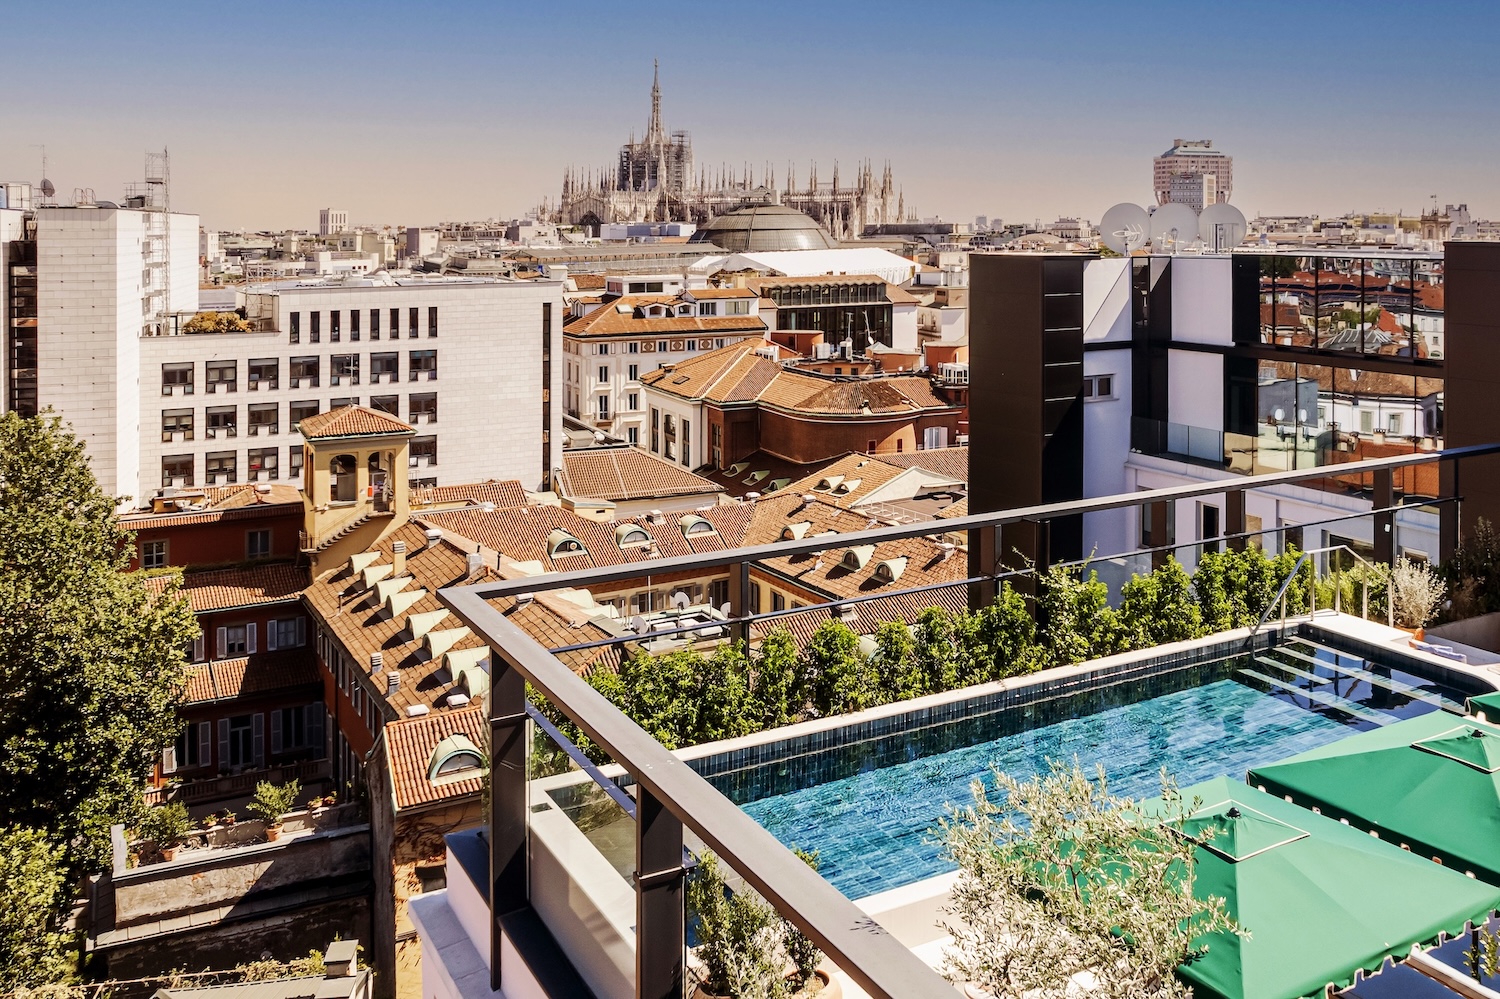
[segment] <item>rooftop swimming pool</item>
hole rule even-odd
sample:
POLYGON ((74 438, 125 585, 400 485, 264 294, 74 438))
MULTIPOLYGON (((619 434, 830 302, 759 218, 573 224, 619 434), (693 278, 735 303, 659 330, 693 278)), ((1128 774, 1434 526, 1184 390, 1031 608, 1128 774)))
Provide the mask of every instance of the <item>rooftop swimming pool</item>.
POLYGON ((1465 693, 1454 688, 1300 638, 1270 650, 1181 668, 1000 710, 713 775, 709 780, 784 843, 820 854, 820 873, 851 898, 860 898, 950 871, 932 834, 951 804, 971 801, 970 783, 996 767, 1020 777, 1044 770, 1048 761, 1077 759, 1088 769, 1102 763, 1115 793, 1137 797, 1156 795, 1163 766, 1184 787, 1221 775, 1242 779, 1250 768, 1321 746, 1351 733, 1436 710, 1462 711, 1465 693))

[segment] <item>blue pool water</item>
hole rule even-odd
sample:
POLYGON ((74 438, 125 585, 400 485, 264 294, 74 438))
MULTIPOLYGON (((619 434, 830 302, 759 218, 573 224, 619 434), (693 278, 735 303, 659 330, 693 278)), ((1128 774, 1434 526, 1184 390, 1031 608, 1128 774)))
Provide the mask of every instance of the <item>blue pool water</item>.
POLYGON ((1464 695, 1425 678, 1412 676, 1312 645, 1296 644, 1268 653, 1195 666, 1167 674, 777 762, 712 778, 714 783, 785 844, 819 852, 821 874, 851 898, 859 898, 949 871, 931 832, 952 804, 970 802, 970 783, 996 767, 1019 777, 1039 772, 1052 760, 1078 759, 1087 769, 1103 763, 1114 793, 1136 797, 1154 796, 1163 766, 1183 787, 1221 775, 1242 779, 1249 768, 1321 746, 1356 731, 1433 710, 1460 708, 1464 695))

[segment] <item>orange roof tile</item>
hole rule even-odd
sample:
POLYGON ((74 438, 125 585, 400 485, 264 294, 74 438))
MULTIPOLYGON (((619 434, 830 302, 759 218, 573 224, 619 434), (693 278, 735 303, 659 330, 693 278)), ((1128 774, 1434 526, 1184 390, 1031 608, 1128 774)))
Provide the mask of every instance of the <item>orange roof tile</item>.
POLYGON ((611 500, 637 500, 721 492, 721 487, 677 464, 659 457, 637 447, 616 447, 563 451, 563 466, 559 471, 559 493, 567 497, 611 500))
POLYGON ((410 435, 416 434, 413 427, 383 412, 360 406, 344 406, 304 419, 297 424, 297 430, 307 440, 371 436, 410 435))
POLYGON ((659 317, 645 316, 642 310, 653 305, 666 305, 670 311, 683 300, 679 296, 651 295, 618 296, 604 305, 566 323, 563 331, 570 336, 639 335, 669 333, 688 335, 696 333, 740 333, 747 336, 762 336, 767 328, 765 321, 756 316, 726 316, 670 315, 659 317))
POLYGON ((964 482, 968 482, 969 458, 969 449, 967 445, 947 447, 881 455, 880 460, 888 464, 909 468, 920 468, 931 473, 964 482))
POLYGON ((464 736, 482 751, 489 743, 488 722, 482 703, 476 702, 463 708, 414 719, 385 728, 385 749, 394 786, 396 810, 481 793, 485 780, 484 771, 476 771, 474 776, 435 784, 428 777, 432 754, 441 741, 455 734, 464 736))
POLYGON ((321 680, 311 648, 262 652, 250 656, 193 665, 189 669, 185 700, 189 704, 228 700, 259 694, 292 690, 304 687, 321 689, 321 680))
POLYGON ((195 613, 201 613, 277 603, 296 602, 308 583, 306 570, 289 563, 274 563, 240 568, 165 574, 147 578, 147 585, 158 593, 164 592, 170 582, 180 579, 182 591, 195 613))
POLYGON ((483 483, 427 487, 410 490, 410 506, 415 509, 436 506, 493 503, 498 507, 524 506, 527 502, 525 491, 517 480, 490 480, 483 483))

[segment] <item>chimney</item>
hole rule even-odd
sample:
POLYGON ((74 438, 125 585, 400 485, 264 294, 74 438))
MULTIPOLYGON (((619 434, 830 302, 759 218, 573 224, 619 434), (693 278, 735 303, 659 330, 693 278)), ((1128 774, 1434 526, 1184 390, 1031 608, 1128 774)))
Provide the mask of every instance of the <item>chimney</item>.
POLYGON ((484 557, 482 552, 477 551, 468 554, 466 557, 468 575, 472 576, 483 570, 484 566, 484 557))
POLYGON ((392 577, 398 578, 406 574, 406 544, 401 541, 395 541, 392 547, 392 577))
POLYGON ((352 977, 358 973, 358 941, 354 939, 332 941, 326 948, 324 958, 325 978, 335 978, 352 977))
POLYGON ((425 533, 426 547, 429 548, 436 546, 443 538, 443 532, 437 528, 428 528, 425 533))
POLYGON ((371 653, 369 664, 372 677, 380 673, 383 665, 383 653, 379 651, 371 653))
POLYGON ((387 695, 393 695, 399 690, 400 684, 400 675, 398 671, 393 670, 387 673, 387 695))

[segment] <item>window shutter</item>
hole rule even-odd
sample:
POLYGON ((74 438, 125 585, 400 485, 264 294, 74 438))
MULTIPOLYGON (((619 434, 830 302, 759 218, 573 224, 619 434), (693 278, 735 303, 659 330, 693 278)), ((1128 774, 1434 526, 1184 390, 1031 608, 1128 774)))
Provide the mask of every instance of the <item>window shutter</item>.
POLYGON ((267 651, 277 651, 277 645, 278 621, 273 620, 268 622, 267 637, 267 651))
POLYGON ((252 716, 252 757, 256 766, 263 765, 265 755, 264 714, 257 713, 252 716))
POLYGON ((223 627, 216 628, 216 657, 221 659, 226 657, 227 643, 227 629, 223 627))
MULTIPOLYGON (((221 718, 218 722, 219 752, 219 769, 227 770, 230 765, 230 724, 228 718, 221 718)), ((221 634, 224 629, 220 629, 221 634)))
POLYGON ((175 746, 168 746, 163 750, 162 757, 162 770, 163 774, 174 773, 177 769, 176 750, 175 746))
POLYGON ((198 766, 208 767, 212 761, 212 738, 211 723, 207 721, 198 723, 198 747, 199 751, 198 766))
POLYGON ((322 702, 315 702, 306 706, 304 710, 304 725, 308 746, 313 749, 320 759, 324 754, 323 728, 324 710, 322 702))
POLYGON ((305 618, 298 617, 295 621, 295 647, 303 647, 306 643, 306 633, 305 635, 306 622, 305 618))
POLYGON ((246 650, 247 654, 253 654, 257 652, 256 639, 256 632, 257 626, 253 623, 246 625, 246 650))
POLYGON ((280 755, 283 751, 283 723, 282 712, 279 708, 271 712, 271 755, 280 755))
POLYGON ((205 660, 205 637, 200 629, 193 642, 193 649, 192 654, 194 662, 201 662, 205 660))

